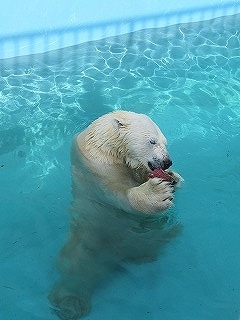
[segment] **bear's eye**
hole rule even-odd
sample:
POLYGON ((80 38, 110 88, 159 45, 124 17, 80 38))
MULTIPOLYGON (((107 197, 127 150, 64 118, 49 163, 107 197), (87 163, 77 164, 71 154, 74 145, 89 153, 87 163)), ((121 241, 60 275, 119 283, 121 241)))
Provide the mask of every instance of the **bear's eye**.
POLYGON ((157 143, 156 139, 152 138, 149 140, 150 144, 155 145, 157 143))

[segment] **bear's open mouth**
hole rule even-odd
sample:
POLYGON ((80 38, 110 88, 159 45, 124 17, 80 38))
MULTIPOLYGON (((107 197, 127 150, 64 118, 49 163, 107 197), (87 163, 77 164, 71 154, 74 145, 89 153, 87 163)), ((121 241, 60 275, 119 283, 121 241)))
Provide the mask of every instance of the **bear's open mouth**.
POLYGON ((148 166, 152 172, 153 171, 156 169, 160 169, 162 168, 158 166, 154 166, 149 160, 148 165, 148 166))

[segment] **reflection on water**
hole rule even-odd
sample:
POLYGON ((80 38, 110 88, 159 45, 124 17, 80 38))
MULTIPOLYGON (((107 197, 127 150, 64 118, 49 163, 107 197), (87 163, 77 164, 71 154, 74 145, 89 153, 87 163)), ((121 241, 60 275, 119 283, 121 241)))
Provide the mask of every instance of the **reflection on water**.
POLYGON ((240 30, 240 14, 207 21, 139 31, 124 35, 91 42, 43 54, 0 61, 0 181, 1 187, 0 216, 2 229, 1 248, 1 268, 5 277, 1 281, 1 311, 7 319, 17 319, 33 320, 33 315, 38 319, 51 319, 46 296, 56 276, 53 260, 63 241, 68 223, 66 214, 70 199, 70 168, 69 155, 72 136, 102 114, 118 108, 147 114, 159 125, 168 139, 170 152, 173 157, 174 167, 185 177, 185 185, 176 198, 174 211, 184 225, 183 235, 170 246, 158 261, 135 268, 127 265, 96 296, 96 313, 91 313, 91 320, 99 320, 99 314, 106 319, 166 319, 173 320, 177 319, 233 320, 239 316, 240 279, 239 232, 240 225, 239 214, 240 171, 239 138, 240 116, 240 68, 240 30))

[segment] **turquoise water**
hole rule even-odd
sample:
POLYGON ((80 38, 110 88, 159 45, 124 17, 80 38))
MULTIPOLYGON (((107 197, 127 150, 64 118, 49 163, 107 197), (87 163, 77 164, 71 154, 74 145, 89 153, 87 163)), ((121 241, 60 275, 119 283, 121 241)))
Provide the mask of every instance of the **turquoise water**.
POLYGON ((210 21, 145 30, 92 42, 44 54, 0 61, 0 187, 1 191, 0 212, 1 233, 0 258, 0 314, 2 320, 29 319, 56 319, 49 311, 47 294, 57 275, 53 261, 65 239, 68 228, 67 210, 71 200, 69 151, 73 135, 84 128, 95 118, 114 109, 123 109, 147 114, 158 124, 168 139, 169 149, 175 168, 185 179, 184 187, 176 194, 174 212, 184 226, 183 233, 168 245, 157 261, 139 266, 125 264, 98 288, 94 297, 92 312, 85 318, 90 320, 111 319, 146 320, 150 319, 177 320, 230 320, 239 319, 240 311, 240 217, 239 213, 240 171, 240 136, 240 79, 240 14, 210 21))

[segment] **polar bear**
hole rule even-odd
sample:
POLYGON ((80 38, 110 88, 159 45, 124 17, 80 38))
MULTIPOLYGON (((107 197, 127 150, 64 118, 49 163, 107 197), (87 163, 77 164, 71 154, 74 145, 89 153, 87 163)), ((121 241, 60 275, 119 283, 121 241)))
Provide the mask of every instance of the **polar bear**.
POLYGON ((91 295, 98 282, 102 280, 120 261, 131 261, 137 263, 151 261, 157 258, 160 249, 171 238, 177 235, 181 228, 178 223, 170 223, 165 210, 172 206, 173 194, 176 187, 180 185, 181 179, 180 175, 175 172, 168 170, 173 178, 172 182, 156 177, 148 178, 148 174, 158 167, 166 171, 173 164, 166 148, 167 140, 156 124, 147 115, 126 111, 115 111, 100 117, 82 132, 76 136, 73 142, 71 155, 72 169, 72 195, 70 235, 68 240, 61 250, 58 260, 58 266, 61 276, 60 280, 53 288, 49 296, 50 301, 54 306, 53 311, 63 320, 75 319, 89 312, 91 295))

